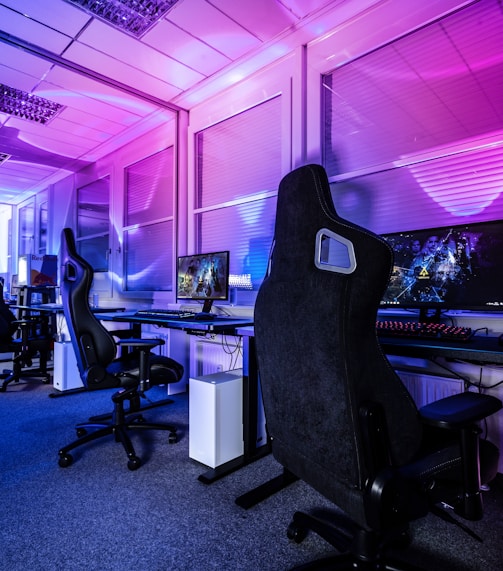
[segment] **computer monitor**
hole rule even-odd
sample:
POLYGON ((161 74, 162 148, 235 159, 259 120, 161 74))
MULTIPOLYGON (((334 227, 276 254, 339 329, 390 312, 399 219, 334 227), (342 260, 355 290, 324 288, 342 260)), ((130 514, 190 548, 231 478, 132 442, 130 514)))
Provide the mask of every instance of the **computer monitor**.
POLYGON ((28 255, 23 255, 18 258, 18 286, 57 286, 58 255, 38 255, 30 254, 28 255))
POLYGON ((430 310, 455 309, 494 311, 503 311, 503 221, 493 221, 424 229, 382 235, 391 246, 394 253, 394 265, 389 283, 381 303, 381 307, 394 307, 410 309, 419 309, 424 316, 430 310))
POLYGON ((210 312, 214 300, 224 301, 228 300, 229 284, 229 251, 222 251, 181 256, 177 257, 177 300, 189 300, 204 301, 202 312, 210 312))

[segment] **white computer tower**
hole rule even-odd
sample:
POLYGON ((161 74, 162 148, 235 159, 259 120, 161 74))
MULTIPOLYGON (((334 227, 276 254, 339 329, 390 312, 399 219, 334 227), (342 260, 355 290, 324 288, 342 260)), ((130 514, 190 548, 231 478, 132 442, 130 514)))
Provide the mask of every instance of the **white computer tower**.
POLYGON ((74 350, 71 342, 68 341, 64 342, 54 342, 54 366, 53 385, 56 390, 63 391, 83 387, 77 364, 74 350))
POLYGON ((242 409, 243 387, 242 368, 230 371, 215 373, 189 379, 189 457, 211 468, 215 468, 242 455, 244 450, 243 441, 243 428, 242 409))

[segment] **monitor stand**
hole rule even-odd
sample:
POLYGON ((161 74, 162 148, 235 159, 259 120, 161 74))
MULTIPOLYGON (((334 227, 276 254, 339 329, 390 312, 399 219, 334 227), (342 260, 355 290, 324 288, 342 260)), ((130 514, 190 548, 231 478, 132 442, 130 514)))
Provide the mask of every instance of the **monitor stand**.
POLYGON ((440 323, 441 319, 441 308, 430 309, 432 308, 421 308, 419 311, 419 323, 440 323))
POLYGON ((204 301, 204 302, 202 310, 203 313, 210 313, 212 308, 213 300, 208 299, 204 301))

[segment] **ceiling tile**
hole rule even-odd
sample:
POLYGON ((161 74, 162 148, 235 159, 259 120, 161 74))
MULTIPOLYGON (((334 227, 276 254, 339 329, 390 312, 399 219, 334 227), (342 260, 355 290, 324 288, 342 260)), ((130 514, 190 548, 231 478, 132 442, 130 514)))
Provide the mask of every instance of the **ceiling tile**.
POLYGON ((9 36, 13 36, 21 39, 26 42, 33 42, 36 38, 37 45, 54 53, 61 54, 71 41, 71 38, 53 29, 43 25, 19 13, 7 8, 0 6, 0 14, 1 30, 9 30, 9 36))
POLYGON ((230 18, 204 0, 192 0, 179 3, 173 10, 168 13, 166 19, 180 27, 190 34, 197 37, 231 59, 236 59, 262 43, 249 32, 230 18))
POLYGON ((158 50, 172 58, 197 71, 207 77, 218 71, 233 61, 210 46, 166 20, 162 20, 142 38, 145 43, 154 47, 158 50))
MULTIPOLYGON (((79 60, 86 62, 92 62, 93 69, 105 68, 102 72, 118 79, 114 74, 118 74, 117 62, 124 62, 129 67, 124 69, 124 76, 131 74, 131 68, 138 70, 142 77, 130 77, 130 82, 134 85, 142 85, 147 80, 149 75, 177 88, 176 94, 204 78, 201 74, 166 56, 166 54, 147 45, 123 33, 113 29, 98 20, 94 20, 79 38, 79 43, 74 44, 65 55, 73 60, 79 53, 79 60), (85 51, 79 47, 80 43, 92 46, 91 50, 85 51)), ((164 97, 169 99, 174 96, 165 93, 164 97)), ((156 88, 161 92, 166 89, 156 88)), ((126 82, 124 77, 121 81, 126 82)))
POLYGON ((43 24, 54 30, 58 30, 72 38, 77 34, 90 18, 84 11, 80 10, 69 4, 60 0, 2 0, 2 5, 8 6, 15 11, 43 24))
POLYGON ((211 3, 229 16, 237 23, 262 41, 267 41, 299 21, 298 17, 276 0, 255 0, 252 2, 229 2, 229 0, 211 0, 211 3))
POLYGON ((123 116, 134 115, 138 117, 145 116, 155 108, 148 102, 144 101, 118 90, 62 68, 55 66, 47 76, 47 84, 41 85, 39 94, 63 104, 80 108, 92 108, 93 112, 123 124, 123 116))
MULTIPOLYGON (((181 89, 141 70, 124 63, 81 44, 75 44, 66 52, 70 61, 83 65, 93 60, 92 67, 94 71, 122 85, 131 87, 136 90, 138 85, 142 93, 159 99, 168 102, 181 92, 181 89)), ((143 102, 138 99, 132 110, 136 108, 139 114, 143 114, 149 111, 152 111, 152 107, 143 102)), ((122 106, 121 97, 116 102, 122 106)), ((119 84, 116 91, 121 92, 119 84)), ((183 79, 179 77, 180 83, 183 79)))
POLYGON ((76 129, 79 130, 83 128, 96 134, 88 136, 90 139, 103 141, 110 137, 119 134, 124 128, 122 124, 112 121, 105 117, 96 115, 91 112, 87 112, 73 107, 68 107, 56 118, 64 120, 73 125, 77 125, 76 129))
POLYGON ((8 45, 0 42, 0 62, 7 68, 17 70, 37 79, 43 78, 52 65, 50 63, 36 56, 8 45))
POLYGON ((40 80, 39 79, 16 70, 0 64, 0 83, 4 84, 23 91, 30 92, 36 87, 40 80))
POLYGON ((304 18, 309 15, 331 4, 339 4, 341 0, 276 0, 290 10, 298 18, 304 18))

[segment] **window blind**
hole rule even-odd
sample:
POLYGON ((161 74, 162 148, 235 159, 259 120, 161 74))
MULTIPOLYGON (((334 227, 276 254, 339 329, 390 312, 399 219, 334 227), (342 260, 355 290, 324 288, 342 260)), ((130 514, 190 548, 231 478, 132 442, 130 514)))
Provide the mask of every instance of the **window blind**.
POLYGON ((501 95, 503 88, 503 33, 503 13, 497 0, 484 0, 468 6, 342 66, 323 77, 323 161, 333 185, 334 200, 340 210, 378 232, 383 232, 473 221, 501 218, 503 213, 501 165, 503 161, 503 113, 501 109, 501 95))
POLYGON ((95 272, 107 272, 109 268, 109 256, 110 246, 109 242, 110 230, 109 210, 110 196, 110 177, 106 176, 77 189, 77 229, 76 244, 79 254, 91 264, 95 272))
POLYGON ((174 224, 173 214, 174 210, 174 150, 171 146, 126 168, 124 248, 125 291, 173 291, 174 224))
POLYGON ((274 229, 277 188, 281 178, 281 97, 278 96, 196 134, 197 168, 196 209, 195 214, 196 241, 198 252, 211 251, 226 249, 230 250, 230 267, 233 274, 251 273, 255 290, 263 279, 274 229))
POLYGON ((144 223, 173 215, 173 189, 174 185, 173 176, 173 162, 174 150, 172 146, 126 168, 126 205, 125 226, 144 223))

